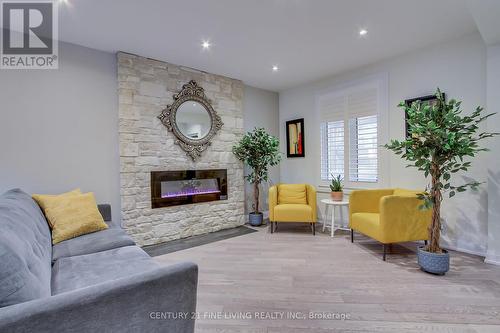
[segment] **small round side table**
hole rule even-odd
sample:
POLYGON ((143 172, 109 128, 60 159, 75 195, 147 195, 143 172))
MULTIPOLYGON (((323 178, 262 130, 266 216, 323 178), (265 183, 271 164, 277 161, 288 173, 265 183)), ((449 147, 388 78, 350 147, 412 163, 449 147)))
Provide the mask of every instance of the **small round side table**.
POLYGON ((343 218, 342 217, 342 207, 349 207, 349 202, 347 201, 334 201, 330 199, 322 199, 321 202, 326 205, 325 209, 325 213, 323 227, 323 232, 324 232, 326 224, 326 220, 328 217, 328 211, 330 206, 333 207, 332 209, 331 226, 331 237, 334 237, 335 230, 350 230, 349 228, 343 225, 342 224, 336 226, 335 223, 335 215, 336 207, 338 207, 340 212, 340 216, 341 220, 340 223, 342 223, 343 218))

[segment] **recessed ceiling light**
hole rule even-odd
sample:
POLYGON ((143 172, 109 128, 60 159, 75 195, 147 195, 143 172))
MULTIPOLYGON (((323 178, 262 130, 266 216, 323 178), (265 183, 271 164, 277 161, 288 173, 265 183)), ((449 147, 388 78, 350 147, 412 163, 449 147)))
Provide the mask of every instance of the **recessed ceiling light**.
POLYGON ((277 72, 279 69, 277 65, 275 65, 272 67, 272 71, 274 72, 277 72))
POLYGON ((368 31, 366 29, 362 29, 359 31, 359 35, 362 36, 363 36, 367 35, 368 31))
POLYGON ((203 49, 209 49, 211 45, 212 44, 208 41, 203 41, 202 44, 203 49))

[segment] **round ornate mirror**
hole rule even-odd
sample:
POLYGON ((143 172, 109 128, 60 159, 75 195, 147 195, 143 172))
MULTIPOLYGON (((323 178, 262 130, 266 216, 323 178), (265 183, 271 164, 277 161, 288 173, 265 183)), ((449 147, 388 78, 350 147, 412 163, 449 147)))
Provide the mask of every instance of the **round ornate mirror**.
POLYGON ((202 140, 210 131, 212 123, 211 122, 211 118, 209 113, 202 104, 196 101, 191 101, 187 100, 178 107, 176 114, 176 119, 175 121, 181 134, 190 139, 195 140, 202 140))
POLYGON ((181 91, 173 96, 174 102, 166 107, 158 117, 168 130, 173 132, 176 138, 175 143, 179 145, 193 160, 197 160, 201 155, 201 153, 211 145, 211 141, 215 134, 222 128, 223 124, 220 116, 216 113, 211 104, 209 99, 205 96, 204 89, 198 85, 195 81, 191 81, 184 85, 181 91))

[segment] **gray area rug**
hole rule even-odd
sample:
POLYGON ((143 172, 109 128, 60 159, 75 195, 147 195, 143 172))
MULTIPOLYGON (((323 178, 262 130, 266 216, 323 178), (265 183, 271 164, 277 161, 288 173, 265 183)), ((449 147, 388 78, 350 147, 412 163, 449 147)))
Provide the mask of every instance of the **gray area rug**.
POLYGON ((227 229, 207 234, 195 236, 163 243, 143 247, 143 250, 153 257, 162 255, 198 246, 234 237, 245 235, 251 233, 258 231, 245 226, 241 226, 235 228, 227 229))

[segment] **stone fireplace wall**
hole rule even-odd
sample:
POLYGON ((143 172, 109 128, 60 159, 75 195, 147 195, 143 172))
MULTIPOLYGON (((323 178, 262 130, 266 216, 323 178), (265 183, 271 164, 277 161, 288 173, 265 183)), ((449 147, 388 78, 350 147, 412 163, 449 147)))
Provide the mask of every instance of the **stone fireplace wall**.
POLYGON ((243 101, 244 85, 240 81, 130 54, 118 53, 120 173, 122 216, 122 225, 139 245, 148 245, 238 226, 244 223, 244 190, 243 165, 232 155, 232 146, 243 136, 243 101), (174 144, 174 135, 163 126, 157 117, 165 106, 173 102, 173 94, 177 93, 189 80, 194 80, 203 87, 215 110, 221 117, 224 124, 223 128, 214 138, 212 144, 197 162, 193 162, 180 147, 174 144), (150 171, 182 170, 185 169, 228 169, 228 200, 155 209, 151 209, 150 171))

